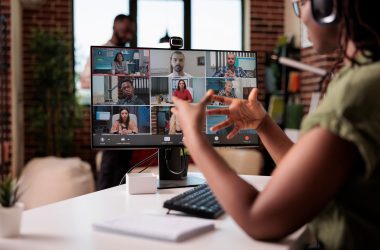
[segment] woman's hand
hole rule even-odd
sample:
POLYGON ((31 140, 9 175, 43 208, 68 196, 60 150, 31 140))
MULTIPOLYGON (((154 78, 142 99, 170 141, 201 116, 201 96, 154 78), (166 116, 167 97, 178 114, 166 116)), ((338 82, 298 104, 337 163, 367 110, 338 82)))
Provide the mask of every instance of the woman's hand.
POLYGON ((195 104, 192 104, 186 101, 180 99, 176 97, 172 97, 173 102, 176 106, 171 109, 172 113, 176 115, 176 119, 179 119, 180 126, 184 134, 184 141, 186 145, 186 138, 188 138, 201 134, 202 129, 204 128, 205 120, 205 110, 207 105, 210 101, 214 91, 209 90, 200 102, 195 104))
POLYGON ((233 129, 227 136, 228 140, 232 138, 242 129, 257 129, 261 124, 263 120, 267 114, 261 104, 257 99, 258 89, 254 88, 250 93, 248 100, 239 99, 213 95, 212 100, 220 102, 230 106, 229 107, 207 110, 207 115, 227 115, 228 119, 210 128, 213 131, 217 131, 224 128, 234 125, 233 129))

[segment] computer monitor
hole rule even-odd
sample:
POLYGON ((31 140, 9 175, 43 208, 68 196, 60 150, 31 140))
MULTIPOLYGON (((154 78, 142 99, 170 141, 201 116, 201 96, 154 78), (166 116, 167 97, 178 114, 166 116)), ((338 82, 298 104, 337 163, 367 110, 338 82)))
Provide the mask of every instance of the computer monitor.
MULTIPOLYGON (((197 185, 199 180, 187 176, 187 158, 182 150, 184 146, 181 126, 175 116, 170 111, 173 106, 172 97, 175 96, 193 103, 199 102, 208 90, 212 89, 218 95, 247 99, 251 89, 257 87, 256 68, 256 53, 251 51, 191 50, 178 50, 147 48, 135 48, 92 46, 91 51, 91 100, 92 148, 100 149, 159 148, 159 163, 160 187, 197 185)), ((204 132, 213 146, 251 147, 258 145, 258 136, 254 130, 242 130, 232 139, 226 139, 227 134, 232 130, 231 126, 215 133, 210 131, 210 127, 224 120, 226 116, 207 116, 204 126, 204 132)), ((222 107, 223 103, 212 102, 206 108, 211 109, 222 107)))

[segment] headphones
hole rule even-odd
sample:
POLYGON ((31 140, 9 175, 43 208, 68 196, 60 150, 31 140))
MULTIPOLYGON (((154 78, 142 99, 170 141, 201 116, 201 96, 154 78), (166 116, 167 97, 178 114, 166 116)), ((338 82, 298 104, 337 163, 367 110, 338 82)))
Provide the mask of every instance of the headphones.
POLYGON ((341 1, 342 0, 310 0, 311 2, 311 8, 313 17, 315 21, 323 25, 327 25, 335 23, 340 19, 341 1))

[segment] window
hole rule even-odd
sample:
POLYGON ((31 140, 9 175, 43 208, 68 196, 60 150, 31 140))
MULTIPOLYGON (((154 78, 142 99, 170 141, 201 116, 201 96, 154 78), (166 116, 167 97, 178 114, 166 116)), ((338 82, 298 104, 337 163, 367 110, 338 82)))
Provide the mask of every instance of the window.
POLYGON ((137 14, 138 32, 137 36, 138 40, 137 45, 141 47, 166 48, 170 45, 163 43, 159 43, 160 39, 166 35, 166 32, 170 38, 170 36, 175 36, 184 37, 184 2, 181 0, 171 0, 167 1, 161 0, 139 0, 137 7, 137 14))
POLYGON ((197 49, 210 49, 241 50, 243 37, 243 0, 110 0, 106 1, 102 0, 73 0, 74 12, 74 43, 75 59, 76 87, 83 103, 88 104, 90 99, 89 86, 81 86, 80 77, 89 57, 91 45, 101 45, 106 43, 112 36, 112 31, 113 21, 116 15, 121 14, 129 14, 137 16, 138 33, 137 34, 137 46, 142 47, 168 47, 168 44, 159 42, 161 38, 165 37, 166 33, 170 36, 179 36, 183 38, 191 44, 190 48, 197 49), (136 9, 130 9, 129 6, 136 6, 136 9))
POLYGON ((191 0, 191 47, 194 49, 209 49, 232 50, 242 50, 242 30, 243 26, 242 21, 242 0, 191 0))
POLYGON ((74 8, 74 35, 75 67, 75 76, 76 87, 82 103, 85 104, 90 104, 90 95, 89 86, 81 86, 80 76, 90 55, 90 45, 101 45, 106 43, 111 38, 113 23, 115 16, 119 14, 129 14, 129 3, 125 0, 110 0, 106 1, 102 0, 73 0, 74 8))

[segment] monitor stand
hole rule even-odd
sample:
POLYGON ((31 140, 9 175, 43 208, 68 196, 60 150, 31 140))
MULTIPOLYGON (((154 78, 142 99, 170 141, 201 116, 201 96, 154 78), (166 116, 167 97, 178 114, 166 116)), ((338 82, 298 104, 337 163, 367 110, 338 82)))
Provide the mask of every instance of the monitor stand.
POLYGON ((188 174, 188 167, 189 155, 183 155, 184 149, 185 148, 177 147, 168 148, 160 148, 158 153, 159 165, 159 176, 158 189, 173 188, 187 187, 191 187, 206 183, 204 179, 193 175, 192 173, 188 174))

